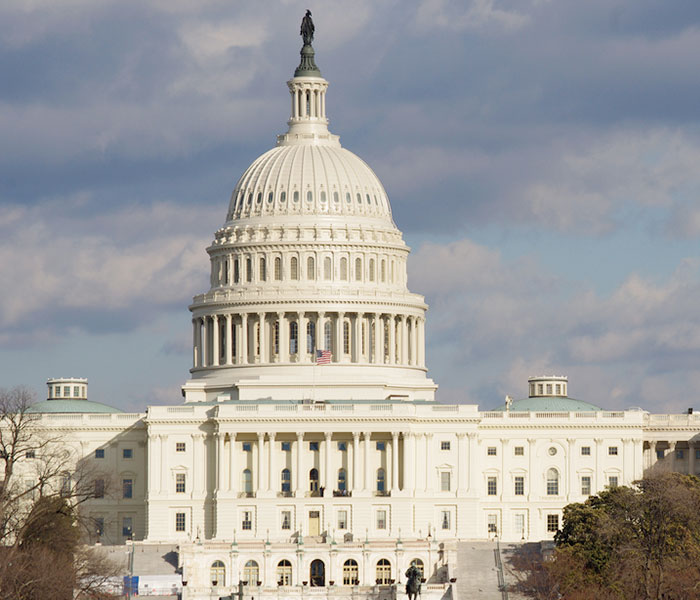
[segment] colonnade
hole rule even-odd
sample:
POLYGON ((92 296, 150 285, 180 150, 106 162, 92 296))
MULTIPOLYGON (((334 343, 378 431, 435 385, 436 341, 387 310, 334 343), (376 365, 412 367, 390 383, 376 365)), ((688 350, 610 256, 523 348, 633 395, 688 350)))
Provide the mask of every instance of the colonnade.
POLYGON ((291 112, 292 119, 326 119, 325 94, 328 84, 318 83, 304 83, 291 81, 289 85, 292 103, 291 112))
POLYGON ((382 364, 425 367, 424 317, 412 315, 356 312, 313 312, 241 312, 193 318, 193 368, 276 363, 314 363, 316 350, 332 350, 332 362, 382 364))
POLYGON ((698 453, 700 446, 696 441, 690 440, 670 440, 650 440, 647 442, 648 446, 645 450, 644 465, 646 469, 662 467, 671 471, 675 471, 696 475, 696 464, 699 458, 698 453))

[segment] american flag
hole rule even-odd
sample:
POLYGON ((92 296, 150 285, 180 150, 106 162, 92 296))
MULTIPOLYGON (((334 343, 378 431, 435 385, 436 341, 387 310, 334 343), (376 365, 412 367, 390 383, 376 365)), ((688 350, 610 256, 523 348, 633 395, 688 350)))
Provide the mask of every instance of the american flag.
POLYGON ((316 364, 323 365, 331 363, 332 356, 332 352, 329 350, 316 350, 316 364))

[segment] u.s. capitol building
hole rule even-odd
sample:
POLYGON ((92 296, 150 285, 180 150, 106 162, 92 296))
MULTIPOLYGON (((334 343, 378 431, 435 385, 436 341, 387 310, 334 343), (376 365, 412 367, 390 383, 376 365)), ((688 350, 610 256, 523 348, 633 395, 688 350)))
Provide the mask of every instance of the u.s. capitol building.
POLYGON ((393 220, 388 195, 372 169, 329 132, 326 107, 327 82, 315 65, 312 45, 305 44, 300 65, 288 83, 291 109, 287 132, 278 136, 276 146, 252 162, 234 188, 224 222, 207 250, 211 263, 211 288, 192 300, 193 360, 190 379, 183 385, 184 403, 176 406, 150 406, 144 414, 128 414, 88 400, 86 379, 49 379, 49 399, 35 406, 42 426, 61 434, 80 460, 93 463, 113 476, 113 491, 87 502, 85 512, 94 522, 93 542, 118 545, 128 539, 179 544, 186 598, 207 598, 230 593, 242 581, 253 590, 250 595, 286 597, 315 593, 368 594, 400 580, 410 564, 417 564, 427 579, 423 594, 442 597, 455 576, 456 545, 463 540, 533 541, 551 538, 560 525, 563 507, 613 485, 629 484, 653 466, 695 473, 699 450, 692 445, 700 424, 694 415, 653 415, 641 410, 609 411, 570 397, 566 376, 534 377, 523 383, 523 399, 509 400, 497 410, 483 412, 475 405, 448 405, 435 402, 436 385, 427 375, 425 351, 426 305, 422 296, 409 291, 406 266, 409 250, 393 220))

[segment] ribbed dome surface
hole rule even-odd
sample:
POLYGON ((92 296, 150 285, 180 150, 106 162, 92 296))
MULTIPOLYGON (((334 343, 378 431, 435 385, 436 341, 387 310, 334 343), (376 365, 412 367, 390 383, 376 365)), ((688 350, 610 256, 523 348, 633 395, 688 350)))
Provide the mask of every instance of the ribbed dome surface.
POLYGON ((390 207, 386 193, 379 179, 368 165, 353 153, 337 145, 298 144, 278 146, 257 158, 240 178, 232 195, 226 221, 250 217, 304 214, 316 214, 361 215, 385 219, 393 224, 390 207))

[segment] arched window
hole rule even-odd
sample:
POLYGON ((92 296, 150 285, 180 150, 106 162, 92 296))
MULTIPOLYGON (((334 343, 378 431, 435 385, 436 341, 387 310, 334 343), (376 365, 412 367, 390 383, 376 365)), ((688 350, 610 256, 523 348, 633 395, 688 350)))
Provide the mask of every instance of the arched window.
POLYGON ((246 494, 250 494, 253 490, 252 479, 252 474, 251 470, 246 468, 242 474, 242 486, 243 490, 246 494))
POLYGON ((418 558, 416 558, 411 561, 411 566, 415 566, 420 572, 421 573, 421 577, 424 577, 424 564, 422 560, 418 558))
POLYGON ((350 354, 350 331, 349 322, 344 321, 343 326, 343 350, 344 354, 350 354))
POLYGON ((275 321, 274 326, 274 352, 275 354, 279 354, 279 321, 275 321))
POLYGON ((547 472, 547 495, 559 495, 559 475, 557 470, 551 467, 547 472))
POLYGON ((276 257, 274 263, 274 277, 276 281, 280 281, 281 279, 281 259, 280 257, 276 257))
POLYGON ((225 261, 224 259, 224 268, 223 266, 224 272, 224 282, 225 284, 229 284, 229 262, 227 258, 225 261))
POLYGON ((395 283, 395 261, 392 259, 390 267, 390 279, 391 283, 395 283))
POLYGON ((385 492, 385 482, 386 478, 385 471, 382 467, 377 470, 376 491, 381 493, 385 492))
POLYGON ((260 281, 266 281, 266 259, 262 256, 259 261, 259 277, 260 281))
POLYGON ((331 280, 332 276, 332 262, 330 257, 325 257, 324 262, 324 279, 327 280, 331 280))
POLYGON ((218 560, 213 562, 210 569, 210 578, 212 586, 226 586, 225 577, 225 566, 223 562, 218 560))
POLYGON ((362 277, 362 262, 360 258, 358 257, 355 261, 355 280, 357 281, 361 281, 362 277))
POLYGON ((338 472, 338 480, 337 484, 338 490, 342 492, 346 491, 347 487, 347 476, 345 468, 341 468, 338 472))
POLYGON ((377 562, 376 569, 376 583, 379 585, 389 585, 391 582, 391 566, 390 562, 386 559, 381 559, 377 562))
POLYGON ((292 321, 290 324, 290 329, 289 350, 290 354, 296 354, 298 350, 298 325, 296 321, 292 321))
POLYGON ((243 570, 242 579, 244 583, 251 586, 256 585, 259 580, 259 567, 257 562, 253 560, 249 560, 245 565, 243 570))
POLYGON ((332 327, 330 321, 326 321, 324 325, 324 336, 325 350, 331 350, 332 346, 332 327))
POLYGON ((384 282, 386 281, 386 260, 382 258, 381 265, 381 281, 384 282))
POLYGON ((319 476, 317 468, 312 468, 309 473, 309 490, 312 492, 317 492, 319 485, 319 476))
POLYGON ((279 562, 277 566, 277 581, 279 585, 284 586, 292 586, 292 566, 290 561, 284 559, 279 562))
POLYGON ((325 587, 325 565, 321 559, 317 559, 312 561, 310 567, 310 587, 325 587))
POLYGON ((308 321, 306 330, 307 338, 307 351, 313 354, 316 350, 315 345, 315 338, 316 324, 312 321, 308 321))
POLYGON ((251 282, 253 277, 253 271, 252 260, 250 257, 246 258, 246 280, 247 282, 251 282))
POLYGON ((287 493, 291 492, 291 473, 288 468, 284 468, 281 472, 281 490, 283 493, 287 493))
POLYGON ((290 266, 290 276, 292 280, 298 280, 298 261, 296 257, 292 257, 291 259, 290 266))
POLYGON ((348 269, 347 258, 343 257, 342 257, 340 261, 340 279, 344 281, 347 281, 348 277, 348 269))
POLYGON ((307 259, 307 280, 311 280, 315 279, 315 262, 313 257, 309 256, 307 259))
POLYGON ((374 282, 375 278, 375 261, 372 257, 369 262, 369 278, 370 282, 374 282))
POLYGON ((349 559, 344 562, 343 567, 343 585, 359 585, 359 578, 358 563, 353 559, 349 559))
POLYGON ((233 263, 234 269, 234 283, 239 283, 240 279, 239 264, 239 260, 235 259, 233 263))

